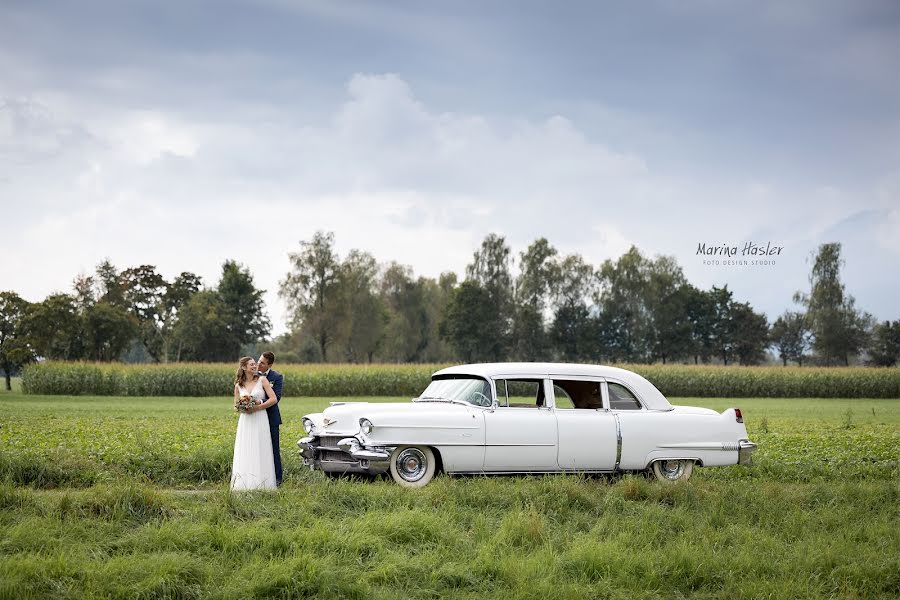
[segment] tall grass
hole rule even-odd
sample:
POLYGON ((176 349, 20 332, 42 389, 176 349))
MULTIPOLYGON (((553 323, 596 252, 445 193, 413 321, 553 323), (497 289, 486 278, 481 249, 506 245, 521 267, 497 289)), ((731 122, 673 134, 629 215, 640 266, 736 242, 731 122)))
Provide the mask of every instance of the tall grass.
POLYGON ((136 485, 120 489, 104 486, 60 494, 21 490, 0 485, 0 597, 361 598, 655 598, 666 597, 753 598, 896 597, 900 592, 900 534, 896 526, 899 493, 895 482, 865 482, 805 485, 698 481, 669 486, 629 477, 615 481, 563 476, 510 478, 440 478, 422 490, 405 490, 384 482, 365 483, 321 478, 272 493, 233 494, 222 488, 203 495, 161 491, 136 485))
MULTIPOLYGON (((51 395, 158 396, 218 396, 231 393, 236 365, 201 363, 180 363, 164 365, 141 365, 47 362, 28 365, 23 372, 22 385, 25 393, 51 395)), ((429 383, 431 374, 444 365, 278 365, 278 369, 285 375, 284 396, 416 396, 429 383)))
POLYGON ((718 397, 761 397, 784 398, 804 397, 825 398, 900 398, 900 368, 834 367, 791 367, 769 366, 764 367, 660 365, 621 365, 640 374, 652 382, 667 396, 718 397))
MULTIPOLYGON (((653 382, 666 396, 726 397, 900 398, 900 368, 748 367, 695 366, 691 365, 621 365, 640 374, 653 382)), ((217 396, 231 393, 235 365, 200 363, 196 364, 142 365, 42 362, 24 368, 22 384, 25 392, 31 394, 131 396, 217 396)), ((278 365, 285 378, 284 396, 415 396, 427 386, 432 373, 444 365, 278 365)))

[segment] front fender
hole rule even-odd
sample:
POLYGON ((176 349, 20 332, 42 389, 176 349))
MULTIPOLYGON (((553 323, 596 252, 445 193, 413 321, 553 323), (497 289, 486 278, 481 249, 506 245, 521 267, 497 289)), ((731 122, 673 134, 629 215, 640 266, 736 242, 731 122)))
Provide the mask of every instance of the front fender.
POLYGON ((312 413, 305 415, 301 419, 301 423, 303 419, 308 419, 313 422, 316 431, 321 431, 324 429, 323 424, 324 418, 324 414, 320 412, 321 413, 312 413))

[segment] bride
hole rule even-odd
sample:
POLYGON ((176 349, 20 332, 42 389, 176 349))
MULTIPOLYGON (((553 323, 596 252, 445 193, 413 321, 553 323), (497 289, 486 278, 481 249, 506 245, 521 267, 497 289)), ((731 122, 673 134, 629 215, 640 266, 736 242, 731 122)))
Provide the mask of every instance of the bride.
POLYGON ((240 359, 235 379, 234 393, 235 403, 243 396, 249 396, 257 402, 247 413, 242 412, 239 417, 235 442, 231 482, 231 490, 276 489, 276 484, 273 451, 268 418, 264 411, 278 401, 268 380, 258 375, 256 360, 251 357, 245 357, 240 359))

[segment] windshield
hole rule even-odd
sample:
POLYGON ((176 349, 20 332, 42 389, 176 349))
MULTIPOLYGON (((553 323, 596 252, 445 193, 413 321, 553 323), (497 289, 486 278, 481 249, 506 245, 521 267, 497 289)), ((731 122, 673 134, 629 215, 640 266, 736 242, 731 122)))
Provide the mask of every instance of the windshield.
POLYGON ((460 401, 480 407, 488 407, 492 405, 490 384, 485 380, 474 378, 455 378, 451 379, 441 379, 433 380, 417 400, 426 401, 460 401))

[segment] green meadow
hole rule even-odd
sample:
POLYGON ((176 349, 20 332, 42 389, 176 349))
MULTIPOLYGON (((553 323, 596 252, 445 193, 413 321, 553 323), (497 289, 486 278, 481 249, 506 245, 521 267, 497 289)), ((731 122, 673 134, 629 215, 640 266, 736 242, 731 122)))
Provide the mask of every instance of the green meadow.
MULTIPOLYGON (((282 450, 287 482, 278 492, 231 494, 227 488, 236 418, 228 397, 37 396, 0 392, 0 598, 553 598, 896 598, 900 591, 900 400, 854 399, 677 398, 673 403, 743 410, 751 439, 761 444, 753 466, 697 469, 689 482, 672 486, 639 476, 439 477, 423 490, 403 490, 389 482, 328 478, 303 468, 295 451, 302 414, 323 409, 332 398, 284 398, 282 450)), ((409 398, 369 398, 373 401, 405 401, 409 398)))

